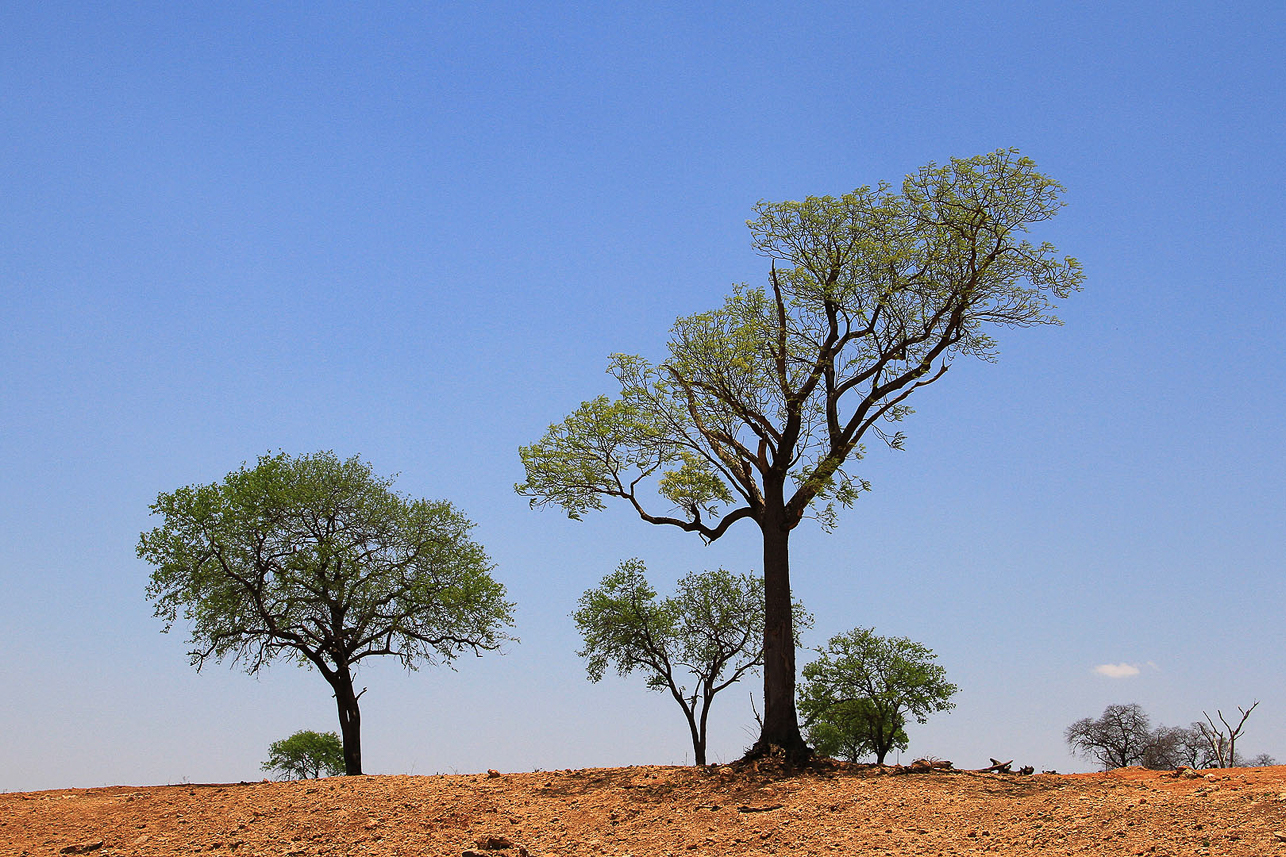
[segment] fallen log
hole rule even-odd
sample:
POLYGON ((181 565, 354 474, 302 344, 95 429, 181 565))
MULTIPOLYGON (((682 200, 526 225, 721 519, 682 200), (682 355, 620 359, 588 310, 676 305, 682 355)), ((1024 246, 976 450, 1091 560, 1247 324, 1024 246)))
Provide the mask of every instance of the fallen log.
POLYGON ((994 758, 990 758, 991 766, 978 770, 979 773, 995 772, 1002 773, 1010 773, 1013 760, 1002 762, 994 758))
POLYGON ((952 764, 949 760, 926 759, 920 759, 915 761, 909 766, 909 770, 914 773, 930 772, 937 770, 943 770, 948 771, 952 770, 952 764))

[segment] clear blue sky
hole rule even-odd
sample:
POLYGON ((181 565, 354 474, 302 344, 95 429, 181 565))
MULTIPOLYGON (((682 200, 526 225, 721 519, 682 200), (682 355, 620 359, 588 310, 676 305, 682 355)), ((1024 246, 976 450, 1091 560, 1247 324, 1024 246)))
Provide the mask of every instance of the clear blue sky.
MULTIPOLYGON (((515 770, 691 761, 679 709, 636 679, 587 682, 568 615, 580 593, 629 556, 643 557, 662 591, 689 569, 758 569, 754 526, 743 523, 712 547, 612 509, 579 523, 528 506, 511 488, 523 475, 516 451, 585 399, 612 389, 602 370, 614 350, 660 358, 674 317, 717 306, 732 283, 764 281, 744 225, 754 202, 842 192, 952 158, 1014 145, 1067 187, 1068 208, 1041 235, 1084 263, 1087 288, 1063 306, 1064 327, 1001 333, 998 364, 959 364, 943 382, 919 393, 905 453, 876 449, 856 471, 874 484, 831 536, 805 526, 793 543, 795 590, 818 618, 807 645, 861 624, 930 645, 961 690, 957 710, 910 729, 911 751, 978 767, 993 755, 1044 768, 1087 769, 1064 752, 1062 729, 1114 702, 1137 702, 1168 726, 1261 699, 1241 747, 1286 758, 1284 357, 1284 13, 1279 3, 873 4, 610 4, 500 3, 6 4, 0 27, 0 789, 256 779, 269 742, 300 728, 335 729, 333 702, 321 677, 283 663, 256 679, 220 665, 197 674, 187 665, 184 628, 163 636, 143 593, 149 570, 133 553, 157 493, 212 480, 267 451, 359 453, 410 495, 452 499, 471 517, 517 607, 520 644, 496 655, 408 675, 390 662, 362 673, 365 765, 373 773, 515 770), (1111 679, 1094 669, 1133 664, 1137 675, 1111 679)), ((715 702, 711 756, 728 762, 751 741, 750 682, 715 702)))

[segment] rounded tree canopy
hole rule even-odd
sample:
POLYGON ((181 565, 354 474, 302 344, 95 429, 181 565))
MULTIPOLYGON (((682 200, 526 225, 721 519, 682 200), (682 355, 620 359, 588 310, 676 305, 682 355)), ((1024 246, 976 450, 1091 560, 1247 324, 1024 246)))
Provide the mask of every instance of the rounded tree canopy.
POLYGON ((929 714, 954 708, 950 699, 959 688, 945 680, 945 669, 935 662, 937 657, 928 647, 904 637, 879 637, 872 628, 858 628, 831 638, 818 659, 804 667, 800 710, 804 713, 811 737, 825 753, 839 751, 851 756, 874 751, 880 764, 889 750, 908 746, 904 726, 910 717, 924 724, 929 714))
POLYGON ((482 547, 468 537, 473 524, 447 501, 411 500, 392 491, 391 480, 374 475, 371 466, 355 456, 344 461, 328 450, 310 455, 264 455, 254 467, 243 466, 218 483, 188 486, 160 495, 151 509, 164 523, 139 538, 138 556, 155 566, 147 590, 167 631, 180 616, 192 623, 192 662, 198 669, 208 660, 230 656, 253 673, 281 653, 318 668, 330 680, 360 660, 373 655, 395 655, 408 668, 451 660, 461 651, 495 649, 510 638, 503 629, 512 625, 513 605, 504 599, 505 589, 490 576, 493 566, 482 547))
POLYGON ((269 758, 260 766, 263 771, 276 771, 285 779, 301 779, 342 774, 345 770, 345 761, 342 743, 335 732, 321 733, 309 730, 301 730, 284 739, 272 743, 269 748, 269 758))

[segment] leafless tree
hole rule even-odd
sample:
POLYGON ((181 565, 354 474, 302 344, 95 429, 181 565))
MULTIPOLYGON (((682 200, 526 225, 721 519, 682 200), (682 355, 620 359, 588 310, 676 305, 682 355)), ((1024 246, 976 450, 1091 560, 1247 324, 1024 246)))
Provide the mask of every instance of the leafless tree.
POLYGON ((1144 767, 1155 770, 1172 770, 1180 767, 1199 768, 1208 767, 1208 748, 1201 732, 1195 723, 1190 727, 1159 727, 1150 734, 1149 739, 1141 754, 1141 762, 1144 767))
POLYGON ((1150 721, 1145 711, 1137 704, 1109 705, 1098 719, 1084 718, 1072 724, 1065 732, 1065 738, 1072 752, 1099 761, 1106 770, 1140 763, 1151 738, 1150 721))
POLYGON ((1235 748, 1236 739, 1241 735, 1246 721, 1260 702, 1256 701, 1247 709, 1238 706, 1241 717, 1235 728, 1224 718, 1221 711, 1217 709, 1217 716, 1223 728, 1216 726, 1213 719, 1204 711, 1205 723, 1199 722, 1195 724, 1200 731, 1205 741, 1213 763, 1211 767, 1233 767, 1239 762, 1235 748))

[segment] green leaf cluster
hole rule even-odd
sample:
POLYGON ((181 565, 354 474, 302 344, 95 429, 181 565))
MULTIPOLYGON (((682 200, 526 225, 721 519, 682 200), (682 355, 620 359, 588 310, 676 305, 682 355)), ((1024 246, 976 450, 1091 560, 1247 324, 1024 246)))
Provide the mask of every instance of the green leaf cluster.
MULTIPOLYGON (((585 644, 578 654, 585 659, 589 679, 598 683, 611 668, 623 677, 640 670, 650 690, 669 692, 682 709, 690 727, 697 764, 704 763, 706 718, 714 696, 763 664, 764 620, 764 583, 759 576, 735 574, 723 569, 688 574, 678 581, 674 595, 660 599, 646 578, 646 567, 639 558, 623 561, 614 572, 604 577, 599 586, 584 592, 572 617, 585 644)), ((795 603, 795 627, 807 627, 813 619, 795 603)))
POLYGON ((841 754, 852 760, 874 752, 880 765, 891 749, 906 749, 908 740, 904 729, 909 717, 923 724, 931 713, 950 710, 955 705, 949 700, 959 689, 945 679, 945 671, 936 661, 936 655, 927 647, 903 637, 879 637, 872 628, 860 628, 832 637, 817 659, 803 668, 799 709, 804 717, 808 736, 821 753, 841 754))
POLYGON ((342 743, 335 732, 320 733, 308 730, 301 730, 284 739, 272 743, 269 748, 269 758, 260 767, 265 771, 276 771, 282 779, 301 779, 340 775, 346 770, 342 743))
POLYGON ((504 599, 505 589, 490 576, 493 566, 482 547, 468 536, 473 524, 447 501, 411 500, 391 491, 391 480, 376 476, 358 456, 341 461, 331 451, 293 457, 284 453, 261 457, 253 468, 244 465, 219 483, 188 486, 159 496, 151 508, 164 522, 139 538, 138 555, 155 567, 146 590, 167 630, 181 617, 192 625, 192 663, 199 668, 208 660, 230 657, 253 673, 279 655, 316 667, 331 681, 367 656, 394 655, 410 670, 422 663, 450 662, 463 650, 497 649, 507 639, 514 606, 504 599))
POLYGON ((665 359, 656 365, 635 355, 613 355, 608 370, 620 387, 618 398, 602 396, 585 403, 536 443, 519 449, 528 477, 515 488, 536 506, 553 504, 575 519, 612 496, 628 501, 645 521, 673 525, 715 540, 737 519, 779 517, 792 529, 816 502, 829 504, 813 514, 828 528, 835 523, 834 504, 848 506, 870 485, 846 472, 845 465, 861 459, 867 434, 900 449, 905 437, 891 427, 912 412, 905 400, 913 391, 940 379, 958 355, 995 359, 994 328, 1058 323, 1054 304, 1080 288, 1083 276, 1076 259, 1058 257, 1052 244, 1027 241, 1027 229, 1052 218, 1061 207, 1061 187, 1013 149, 1001 151, 924 167, 905 178, 899 193, 887 185, 797 201, 758 203, 750 228, 756 250, 772 261, 765 286, 737 285, 721 307, 676 320, 665 359), (673 507, 667 512, 647 508, 658 495, 673 507))
MULTIPOLYGON (((837 703, 827 708, 824 717, 809 723, 806 730, 809 743, 819 756, 842 759, 853 762, 877 753, 878 746, 883 746, 886 753, 893 749, 905 751, 910 743, 904 728, 905 719, 897 715, 890 718, 887 725, 882 722, 881 714, 869 700, 857 699, 837 703), (876 737, 882 738, 877 744, 876 737)), ((806 716, 812 711, 811 707, 801 704, 806 716)))
POLYGON ((699 684, 720 685, 726 671, 737 677, 761 663, 763 628, 763 581, 756 576, 734 574, 723 569, 688 574, 677 583, 675 595, 660 599, 646 578, 646 568, 641 559, 624 560, 614 572, 604 577, 599 586, 584 593, 572 617, 585 644, 578 654, 586 660, 590 681, 600 681, 610 667, 623 677, 639 669, 647 674, 647 685, 654 690, 676 689, 682 695, 690 694, 683 682, 685 672, 695 678, 699 684))

